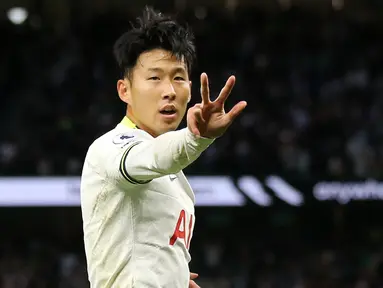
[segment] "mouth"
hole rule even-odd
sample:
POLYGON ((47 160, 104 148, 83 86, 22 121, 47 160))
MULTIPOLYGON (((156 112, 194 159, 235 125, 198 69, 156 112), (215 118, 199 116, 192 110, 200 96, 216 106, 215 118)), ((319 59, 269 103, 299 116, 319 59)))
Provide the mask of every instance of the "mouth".
POLYGON ((171 116, 176 114, 177 112, 176 108, 175 107, 171 105, 168 105, 164 107, 160 110, 160 112, 162 115, 171 116))
POLYGON ((166 115, 172 115, 176 114, 176 111, 160 111, 161 114, 166 115))

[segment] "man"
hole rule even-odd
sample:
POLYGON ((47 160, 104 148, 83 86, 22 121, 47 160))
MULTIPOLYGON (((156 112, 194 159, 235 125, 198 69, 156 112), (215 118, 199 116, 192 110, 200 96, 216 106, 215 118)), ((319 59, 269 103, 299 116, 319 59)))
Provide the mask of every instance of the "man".
POLYGON ((210 101, 207 74, 201 74, 202 102, 189 109, 187 113, 187 128, 175 131, 184 117, 191 94, 190 71, 195 54, 192 32, 168 17, 146 8, 143 17, 139 19, 138 26, 121 36, 115 44, 115 56, 124 76, 116 84, 119 96, 127 105, 127 114, 115 128, 99 138, 90 146, 85 161, 82 176, 81 195, 85 248, 91 287, 99 288, 156 287, 175 288, 198 287, 193 280, 197 275, 189 272, 188 264, 190 260, 189 248, 195 222, 194 209, 194 194, 182 170, 198 158, 203 151, 217 138, 223 134, 232 122, 246 106, 246 102, 240 102, 227 114, 224 110, 224 104, 234 85, 235 77, 230 77, 215 102, 210 101))

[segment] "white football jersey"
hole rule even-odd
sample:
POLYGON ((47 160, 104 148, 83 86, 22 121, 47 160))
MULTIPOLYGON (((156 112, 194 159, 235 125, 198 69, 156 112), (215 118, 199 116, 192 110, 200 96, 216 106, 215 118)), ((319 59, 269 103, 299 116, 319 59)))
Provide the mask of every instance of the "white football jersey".
POLYGON ((195 222, 194 209, 195 196, 181 169, 190 164, 211 144, 213 140, 195 137, 187 128, 178 131, 170 132, 155 138, 142 130, 136 129, 133 123, 126 117, 117 127, 97 139, 89 148, 84 164, 81 183, 81 204, 83 220, 84 238, 89 278, 92 288, 105 288, 109 287, 124 288, 136 287, 141 288, 187 288, 189 281, 189 269, 188 264, 190 260, 189 248, 195 222))

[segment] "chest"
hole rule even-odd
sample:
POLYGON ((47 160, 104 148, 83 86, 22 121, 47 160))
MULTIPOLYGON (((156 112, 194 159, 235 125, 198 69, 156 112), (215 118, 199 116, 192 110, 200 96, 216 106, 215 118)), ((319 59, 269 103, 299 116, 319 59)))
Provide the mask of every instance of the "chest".
POLYGON ((180 173, 168 175, 152 180, 147 186, 144 195, 145 199, 149 205, 153 205, 154 211, 162 201, 167 204, 167 208, 183 209, 190 213, 194 213, 195 196, 191 187, 186 178, 182 172, 180 173))
POLYGON ((188 249, 195 223, 194 208, 194 194, 185 176, 182 172, 175 175, 168 175, 154 180, 147 184, 145 190, 136 193, 135 202, 134 206, 136 215, 135 216, 138 220, 140 228, 136 227, 138 229, 144 229, 143 233, 148 233, 162 243, 167 242, 167 245, 181 245, 188 249))

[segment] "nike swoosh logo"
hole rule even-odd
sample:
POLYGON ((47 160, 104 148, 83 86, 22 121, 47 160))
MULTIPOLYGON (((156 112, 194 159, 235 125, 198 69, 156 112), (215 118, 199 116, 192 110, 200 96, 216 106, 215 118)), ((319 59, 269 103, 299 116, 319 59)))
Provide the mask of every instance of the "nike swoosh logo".
POLYGON ((172 181, 178 178, 178 176, 176 175, 169 175, 170 180, 172 181))

